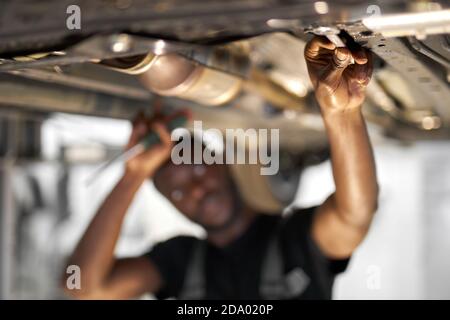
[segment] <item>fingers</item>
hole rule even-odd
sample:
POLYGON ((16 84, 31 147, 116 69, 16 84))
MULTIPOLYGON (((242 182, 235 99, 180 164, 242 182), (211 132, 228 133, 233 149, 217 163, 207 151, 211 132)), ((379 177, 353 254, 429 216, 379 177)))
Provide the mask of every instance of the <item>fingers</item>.
POLYGON ((359 65, 366 64, 368 61, 368 57, 367 59, 366 51, 362 48, 359 49, 351 53, 353 57, 356 64, 361 64, 359 65))
POLYGON ((333 50, 337 47, 330 41, 325 37, 320 36, 316 36, 311 40, 309 41, 305 48, 305 49, 304 53, 306 58, 313 58, 317 57, 322 49, 333 50))
POLYGON ((370 51, 366 50, 365 51, 366 55, 368 62, 367 60, 366 69, 366 75, 369 79, 372 77, 373 69, 373 55, 370 51))
POLYGON ((369 81, 370 81, 373 70, 373 58, 370 52, 366 50, 364 53, 366 61, 363 65, 358 63, 354 65, 349 68, 349 80, 353 82, 355 86, 361 87, 362 88, 368 85, 369 81))
POLYGON ((133 121, 133 128, 126 149, 128 149, 140 142, 150 131, 154 131, 159 137, 163 145, 171 145, 170 133, 166 127, 167 123, 175 118, 183 115, 187 118, 191 118, 191 114, 189 110, 180 110, 176 112, 169 115, 164 115, 159 111, 159 107, 155 107, 155 112, 151 118, 146 117, 141 111, 133 121))
POLYGON ((325 84, 333 87, 339 83, 343 73, 346 69, 350 63, 352 54, 347 48, 340 47, 335 49, 333 55, 332 60, 328 67, 322 76, 321 81, 325 84))
POLYGON ((145 118, 144 112, 141 109, 141 112, 140 110, 132 121, 133 127, 134 127, 136 123, 137 123, 143 119, 145 118))
POLYGON ((345 69, 350 63, 352 54, 351 53, 349 49, 344 47, 339 47, 334 50, 333 58, 333 69, 340 70, 345 69))
POLYGON ((162 145, 167 146, 171 146, 172 144, 171 136, 167 128, 166 127, 165 123, 161 122, 154 122, 151 126, 151 128, 159 137, 162 145))
POLYGON ((133 120, 133 126, 129 141, 126 147, 126 149, 127 149, 134 145, 138 143, 138 142, 147 132, 147 126, 145 117, 143 113, 139 113, 137 117, 133 120))

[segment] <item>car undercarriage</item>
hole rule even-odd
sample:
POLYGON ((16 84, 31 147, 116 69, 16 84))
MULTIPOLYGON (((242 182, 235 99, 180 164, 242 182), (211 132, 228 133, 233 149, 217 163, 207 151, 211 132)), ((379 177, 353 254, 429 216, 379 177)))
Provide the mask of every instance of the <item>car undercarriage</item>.
MULTIPOLYGON (((241 192, 260 201, 267 199, 267 207, 277 209, 291 202, 297 191, 301 169, 328 160, 329 150, 325 130, 309 77, 303 53, 307 42, 316 34, 351 48, 364 47, 374 54, 374 71, 362 110, 372 132, 383 138, 403 145, 421 141, 450 141, 450 10, 448 1, 404 0, 357 1, 353 0, 321 1, 291 0, 105 0, 99 1, 77 0, 2 0, 0 5, 0 157, 27 161, 42 160, 41 131, 44 122, 60 113, 126 120, 132 120, 140 110, 152 115, 155 105, 161 105, 166 112, 187 108, 192 111, 194 119, 203 120, 203 127, 223 130, 230 128, 280 128, 280 173, 270 177, 256 177, 250 172, 240 172, 237 179, 242 181, 241 192), (263 179, 264 190, 254 191, 255 179, 263 179)), ((120 148, 116 145, 106 145, 107 152, 95 157, 73 160, 66 148, 58 160, 64 162, 83 161, 97 164, 106 160, 120 148)), ((6 180, 0 171, 0 181, 6 180)))

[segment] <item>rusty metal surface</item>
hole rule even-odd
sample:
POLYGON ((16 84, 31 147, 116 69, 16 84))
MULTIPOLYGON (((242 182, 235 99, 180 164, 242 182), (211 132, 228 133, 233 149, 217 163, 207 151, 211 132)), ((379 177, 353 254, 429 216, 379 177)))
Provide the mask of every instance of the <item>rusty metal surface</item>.
MULTIPOLYGON (((95 33, 106 33, 127 32, 151 35, 158 34, 161 38, 199 43, 220 42, 231 38, 252 36, 274 30, 266 23, 270 19, 297 19, 304 25, 321 20, 360 17, 367 14, 367 9, 374 1, 339 0, 333 2, 326 17, 319 14, 314 7, 315 0, 232 0, 228 1, 218 0, 115 0, 101 1, 79 0, 47 0, 43 1, 23 0, 3 0, 0 4, 0 53, 24 51, 68 45, 95 33), (67 14, 66 10, 69 5, 79 5, 82 13, 82 30, 67 30, 66 25, 67 14)), ((376 1, 386 12, 406 9, 406 2, 398 0, 376 1)))
POLYGON ((361 23, 357 24, 353 24, 339 25, 343 30, 347 31, 349 35, 353 37, 355 41, 364 47, 368 48, 391 68, 401 75, 406 80, 411 88, 418 105, 422 106, 426 109, 432 108, 442 119, 449 127, 450 121, 450 110, 448 102, 450 99, 450 93, 449 86, 442 71, 431 63, 427 63, 427 57, 423 56, 418 56, 414 51, 410 49, 406 40, 397 38, 385 38, 381 34, 373 33, 369 30, 361 23))

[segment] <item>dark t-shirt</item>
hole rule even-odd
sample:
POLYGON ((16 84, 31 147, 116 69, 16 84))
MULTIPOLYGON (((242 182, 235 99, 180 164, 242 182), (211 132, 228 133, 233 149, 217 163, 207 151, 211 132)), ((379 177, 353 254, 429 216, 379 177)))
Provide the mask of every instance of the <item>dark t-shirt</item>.
MULTIPOLYGON (((311 226, 315 208, 297 209, 284 216, 262 215, 256 218, 243 235, 222 249, 207 243, 205 268, 206 284, 206 299, 261 299, 259 289, 262 267, 267 250, 271 234, 278 231, 285 275, 292 270, 300 268, 308 280, 307 285, 296 298, 301 299, 331 299, 331 291, 335 275, 346 270, 349 259, 337 260, 330 260, 324 256, 311 237, 311 226), (276 227, 280 225, 281 219, 285 219, 277 231, 276 227)), ((182 288, 188 265, 192 256, 193 248, 198 241, 206 241, 187 236, 178 236, 156 245, 147 255, 158 268, 163 279, 164 285, 155 296, 161 299, 172 297, 178 297, 182 288)))

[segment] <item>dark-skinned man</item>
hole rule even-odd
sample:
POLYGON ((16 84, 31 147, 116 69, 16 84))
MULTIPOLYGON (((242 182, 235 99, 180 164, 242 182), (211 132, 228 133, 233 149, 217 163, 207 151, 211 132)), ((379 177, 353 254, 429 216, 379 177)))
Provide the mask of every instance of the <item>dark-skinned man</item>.
POLYGON ((141 119, 135 123, 128 146, 134 145, 150 130, 157 132, 162 142, 127 162, 125 173, 99 209, 68 262, 81 268, 81 290, 65 290, 72 297, 84 299, 125 299, 138 297, 146 293, 153 293, 159 298, 222 299, 330 299, 334 277, 345 269, 352 254, 365 237, 377 207, 378 190, 373 153, 361 109, 365 96, 365 89, 372 74, 372 58, 369 52, 361 48, 354 52, 336 46, 325 38, 316 36, 305 47, 305 57, 330 144, 332 167, 336 190, 323 204, 313 208, 295 210, 284 216, 262 215, 245 205, 236 192, 226 165, 174 165, 170 160, 172 142, 163 120, 141 119), (154 179, 155 187, 185 216, 204 227, 207 239, 179 236, 158 244, 148 253, 140 257, 121 259, 115 258, 114 251, 126 212, 136 192, 145 180, 154 179))

